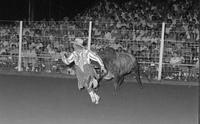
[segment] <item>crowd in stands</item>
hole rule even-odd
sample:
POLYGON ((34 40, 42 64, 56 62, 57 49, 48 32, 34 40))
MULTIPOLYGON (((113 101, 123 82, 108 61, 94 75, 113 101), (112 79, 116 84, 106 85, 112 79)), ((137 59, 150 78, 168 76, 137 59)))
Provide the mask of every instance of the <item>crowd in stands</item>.
MULTIPOLYGON (((189 72, 191 68, 187 69, 180 64, 187 64, 190 68, 190 65, 194 65, 198 62, 200 34, 199 14, 198 7, 195 0, 181 0, 183 1, 173 0, 161 1, 155 0, 131 0, 122 4, 107 0, 100 0, 93 8, 89 8, 82 14, 77 14, 73 20, 69 19, 68 17, 64 17, 62 21, 54 21, 54 19, 30 22, 24 21, 23 25, 22 56, 23 57, 22 62, 25 71, 44 71, 48 72, 57 71, 65 73, 74 73, 70 68, 66 70, 59 58, 60 52, 65 50, 72 53, 73 49, 71 46, 70 41, 75 39, 77 37, 87 40, 88 37, 89 21, 92 21, 92 33, 91 37, 92 43, 91 48, 101 50, 106 46, 110 46, 114 48, 119 52, 129 52, 135 55, 141 63, 147 63, 143 67, 147 72, 151 65, 151 72, 154 68, 155 73, 153 78, 156 78, 157 66, 159 59, 159 50, 162 31, 162 23, 165 22, 165 32, 164 36, 165 42, 163 63, 170 63, 164 66, 165 78, 173 79, 175 77, 179 78, 183 75, 191 75, 189 72)), ((19 44, 19 22, 0 26, 0 56, 1 54, 0 62, 5 62, 2 60, 6 60, 6 56, 9 55, 8 59, 10 63, 15 63, 14 67, 16 67, 19 44)), ((192 76, 196 76, 194 73, 192 76)))

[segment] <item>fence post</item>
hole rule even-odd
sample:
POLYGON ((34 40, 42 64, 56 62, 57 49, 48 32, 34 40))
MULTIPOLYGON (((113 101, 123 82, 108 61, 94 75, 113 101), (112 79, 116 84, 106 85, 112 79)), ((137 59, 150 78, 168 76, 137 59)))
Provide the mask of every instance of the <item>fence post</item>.
POLYGON ((163 21, 162 26, 162 32, 161 36, 160 49, 159 62, 158 75, 158 80, 161 80, 162 70, 163 59, 164 45, 164 38, 165 28, 165 24, 163 21))
POLYGON ((21 66, 22 60, 21 62, 22 58, 21 55, 22 57, 22 30, 23 26, 22 28, 23 23, 24 22, 20 21, 20 27, 19 31, 20 29, 19 34, 19 48, 18 61, 18 71, 22 71, 21 66))
POLYGON ((88 43, 88 50, 90 50, 91 44, 91 35, 92 25, 92 21, 90 21, 89 24, 89 30, 88 43))

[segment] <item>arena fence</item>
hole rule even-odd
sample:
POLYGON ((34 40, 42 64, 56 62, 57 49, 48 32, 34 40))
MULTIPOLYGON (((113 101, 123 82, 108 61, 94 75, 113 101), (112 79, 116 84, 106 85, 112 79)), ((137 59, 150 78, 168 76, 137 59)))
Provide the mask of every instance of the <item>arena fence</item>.
MULTIPOLYGON (((187 81, 190 80, 197 81, 199 76, 199 34, 198 32, 190 31, 186 32, 177 30, 169 31, 168 24, 166 23, 159 24, 155 23, 153 28, 147 28, 147 26, 137 26, 133 27, 121 24, 122 25, 114 25, 113 23, 80 21, 66 22, 44 21, 46 22, 21 22, 23 21, 12 22, 3 24, 3 20, 2 22, 1 31, 1 42, 0 65, 1 72, 8 71, 40 72, 74 74, 72 69, 61 62, 59 53, 62 51, 72 52, 74 50, 69 42, 77 38, 81 38, 88 42, 88 49, 97 50, 103 50, 104 47, 111 46, 119 52, 128 52, 136 56, 141 66, 141 71, 151 79, 162 80, 183 80, 187 81)), ((175 28, 179 26, 173 25, 175 28)))

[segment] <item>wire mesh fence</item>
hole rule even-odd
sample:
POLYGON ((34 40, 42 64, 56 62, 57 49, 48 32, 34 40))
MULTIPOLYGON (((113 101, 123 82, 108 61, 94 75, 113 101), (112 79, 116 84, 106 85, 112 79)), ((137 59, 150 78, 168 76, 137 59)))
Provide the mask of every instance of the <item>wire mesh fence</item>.
POLYGON ((163 56, 164 60, 163 65, 164 63, 163 69, 163 73, 162 75, 163 79, 186 80, 184 81, 192 80, 196 80, 197 82, 199 75, 198 63, 199 57, 199 24, 192 24, 194 23, 186 24, 188 23, 183 24, 179 23, 175 23, 171 24, 172 23, 166 23, 165 40, 164 52, 163 56))
POLYGON ((22 68, 23 66, 24 71, 49 72, 67 73, 69 72, 67 71, 71 69, 66 69, 67 67, 61 62, 60 57, 60 53, 61 51, 65 51, 70 53, 74 50, 70 42, 77 38, 87 39, 88 31, 88 27, 87 29, 88 23, 80 22, 70 22, 66 24, 61 24, 58 22, 44 22, 40 23, 36 22, 34 28, 24 27, 23 29, 22 54, 23 62, 22 68), (43 27, 42 28, 39 26, 43 25, 43 27))
POLYGON ((45 21, 23 22, 22 30, 23 28, 21 35, 19 32, 20 27, 19 22, 2 22, 1 29, 1 40, 0 67, 1 71, 17 71, 21 65, 21 71, 42 72, 50 72, 74 74, 73 70, 62 63, 60 59, 60 52, 63 51, 72 52, 73 48, 70 42, 77 38, 81 38, 86 41, 91 38, 91 49, 97 51, 102 50, 107 46, 113 47, 118 52, 128 52, 136 56, 141 66, 141 71, 151 79, 158 79, 159 73, 160 71, 162 79, 191 80, 197 80, 199 72, 197 67, 199 52, 199 30, 198 25, 194 25, 187 30, 183 30, 180 28, 185 26, 166 23, 165 29, 163 33, 162 23, 153 23, 150 25, 145 24, 143 25, 136 25, 131 23, 128 25, 122 24, 93 21, 91 30, 90 30, 88 21, 45 21), (21 64, 19 67, 19 47, 21 45, 21 64), (161 54, 162 49, 161 48, 162 34, 164 34, 163 47, 163 54, 161 54), (20 35, 22 39, 21 44, 19 43, 20 35), (89 37, 89 31, 91 31, 91 37, 89 37), (160 61, 160 55, 162 56, 162 61, 160 61), (162 65, 162 69, 159 70, 160 65, 162 65))
POLYGON ((17 21, 0 21, 0 70, 3 71, 16 71, 16 69, 18 61, 18 54, 19 44, 18 46, 19 40, 19 22, 17 21))

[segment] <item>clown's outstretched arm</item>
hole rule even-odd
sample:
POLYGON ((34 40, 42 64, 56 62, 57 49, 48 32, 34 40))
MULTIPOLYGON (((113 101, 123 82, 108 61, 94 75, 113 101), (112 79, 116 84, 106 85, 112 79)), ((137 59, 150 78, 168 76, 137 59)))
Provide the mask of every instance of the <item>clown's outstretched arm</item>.
POLYGON ((64 63, 68 65, 73 62, 75 57, 74 56, 74 52, 70 54, 68 58, 65 57, 65 53, 61 53, 61 58, 64 63))

